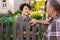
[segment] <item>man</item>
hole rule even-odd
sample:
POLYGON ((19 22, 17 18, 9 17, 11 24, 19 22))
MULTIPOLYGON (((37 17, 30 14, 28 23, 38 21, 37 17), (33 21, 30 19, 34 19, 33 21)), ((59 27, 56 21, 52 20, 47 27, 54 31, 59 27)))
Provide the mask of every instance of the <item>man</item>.
POLYGON ((47 5, 47 11, 48 15, 52 18, 51 19, 49 22, 48 29, 47 27, 47 32, 44 33, 44 35, 45 35, 43 40, 60 40, 60 0, 48 0, 47 5))
MULTIPOLYGON (((44 37, 43 40, 60 40, 60 0, 48 0, 48 2, 47 2, 47 10, 46 10, 48 14, 48 16, 50 16, 52 18, 49 21, 48 27, 45 33, 44 33, 44 37)), ((35 24, 35 23, 41 23, 41 21, 37 20, 36 21, 34 19, 35 23, 32 23, 35 24)), ((44 23, 43 20, 42 23, 44 23)), ((45 21, 46 22, 46 21, 45 21)), ((47 24, 47 23, 46 23, 47 24)))
MULTIPOLYGON (((17 34, 17 40, 21 40, 18 38, 19 33, 20 34, 19 30, 20 32, 20 28, 19 26, 22 22, 23 31, 23 35, 25 39, 26 31, 26 26, 28 24, 26 24, 28 20, 28 22, 33 19, 29 16, 31 8, 29 4, 25 3, 22 3, 20 6, 21 15, 17 17, 16 22, 15 20, 16 24, 17 34)), ((30 25, 29 24, 29 26, 30 26, 30 25)))

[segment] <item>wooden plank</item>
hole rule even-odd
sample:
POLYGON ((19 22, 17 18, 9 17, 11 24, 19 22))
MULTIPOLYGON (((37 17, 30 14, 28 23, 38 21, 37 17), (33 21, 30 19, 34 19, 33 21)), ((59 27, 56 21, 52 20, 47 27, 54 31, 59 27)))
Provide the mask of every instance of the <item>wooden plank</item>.
POLYGON ((28 20, 26 22, 26 40, 30 40, 30 24, 28 20))
POLYGON ((1 38, 1 21, 0 23, 0 40, 1 38))
POLYGON ((8 21, 6 24, 6 40, 10 40, 10 34, 9 29, 10 25, 8 21))
POLYGON ((32 28, 32 40, 36 40, 36 26, 35 24, 32 28))
POLYGON ((39 35, 41 31, 42 24, 39 24, 38 29, 39 34, 38 35, 38 40, 41 40, 41 37, 39 35))
POLYGON ((45 24, 44 27, 44 31, 43 38, 42 40, 44 40, 44 39, 47 40, 46 35, 45 37, 45 33, 47 33, 48 24, 45 24))
POLYGON ((23 32, 22 21, 19 26, 20 26, 20 32, 19 37, 20 35, 20 40, 23 40, 23 32))
POLYGON ((45 24, 44 27, 44 32, 47 32, 48 24, 45 24))
POLYGON ((13 40, 16 40, 16 23, 14 21, 13 26, 13 40))
POLYGON ((4 23, 0 22, 0 40, 4 40, 3 28, 3 24, 4 23))

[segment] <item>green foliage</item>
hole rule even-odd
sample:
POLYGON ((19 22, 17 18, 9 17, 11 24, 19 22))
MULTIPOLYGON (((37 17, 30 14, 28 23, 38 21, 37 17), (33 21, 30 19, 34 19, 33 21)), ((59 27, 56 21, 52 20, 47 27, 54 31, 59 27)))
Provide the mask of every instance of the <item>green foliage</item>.
POLYGON ((21 11, 17 11, 10 16, 14 17, 15 20, 21 13, 21 11))
POLYGON ((42 16, 34 15, 31 16, 31 17, 38 20, 42 19, 42 16))
POLYGON ((16 16, 19 16, 21 12, 19 11, 16 12, 9 15, 5 15, 0 17, 0 21, 4 23, 10 22, 11 23, 12 21, 13 23, 16 18, 16 16))
POLYGON ((44 1, 37 1, 39 2, 35 1, 34 0, 34 4, 31 5, 32 12, 33 11, 39 11, 37 10, 41 9, 42 6, 44 6, 44 1))
POLYGON ((0 21, 4 22, 2 23, 10 22, 14 22, 14 18, 11 16, 2 16, 1 18, 0 16, 0 21))

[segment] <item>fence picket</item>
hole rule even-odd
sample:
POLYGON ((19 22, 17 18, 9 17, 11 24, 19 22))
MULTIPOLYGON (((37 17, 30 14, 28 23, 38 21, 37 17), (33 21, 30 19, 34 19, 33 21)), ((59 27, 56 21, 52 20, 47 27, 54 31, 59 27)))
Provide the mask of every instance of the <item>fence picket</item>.
MULTIPOLYGON (((31 40, 30 37, 32 37, 32 40, 41 40, 39 34, 41 31, 42 24, 39 25, 39 24, 36 24, 36 25, 32 26, 32 31, 30 31, 30 24, 29 21, 26 22, 26 36, 25 36, 26 40, 31 40), (36 34, 36 31, 38 27, 38 34, 36 34), (30 35, 30 32, 32 32, 32 34, 30 35), (38 25, 38 26, 37 25, 38 25)), ((23 34, 23 27, 22 27, 22 22, 19 24, 19 27, 20 29, 18 30, 19 34, 17 35, 16 23, 13 23, 13 35, 12 36, 13 36, 13 40, 25 40, 24 38, 24 34, 23 34), (17 39, 18 38, 18 39, 17 39)), ((10 40, 10 25, 9 22, 6 23, 6 40, 10 40)), ((0 22, 0 40, 4 40, 4 33, 3 32, 5 31, 3 30, 3 23, 2 22, 0 22)))
POLYGON ((0 22, 0 40, 4 40, 3 28, 3 24, 4 23, 0 22))

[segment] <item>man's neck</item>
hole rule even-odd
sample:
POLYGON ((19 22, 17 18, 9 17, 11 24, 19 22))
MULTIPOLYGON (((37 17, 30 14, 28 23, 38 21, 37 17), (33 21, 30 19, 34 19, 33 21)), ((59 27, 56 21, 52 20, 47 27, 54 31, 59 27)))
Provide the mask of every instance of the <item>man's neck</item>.
POLYGON ((59 18, 60 16, 60 12, 57 12, 56 15, 57 17, 55 18, 59 18))
POLYGON ((29 17, 23 14, 22 15, 25 19, 29 19, 27 18, 29 17))

